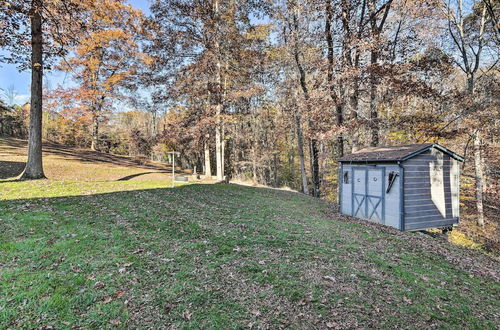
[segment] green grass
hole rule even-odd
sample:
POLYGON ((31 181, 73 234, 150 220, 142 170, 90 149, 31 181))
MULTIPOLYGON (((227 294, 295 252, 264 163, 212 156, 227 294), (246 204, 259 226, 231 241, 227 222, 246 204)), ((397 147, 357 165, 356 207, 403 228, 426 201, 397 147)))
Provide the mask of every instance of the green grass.
POLYGON ((249 326, 307 328, 405 327, 480 328, 499 328, 500 285, 490 277, 477 275, 462 265, 446 260, 442 254, 462 255, 480 264, 483 260, 465 249, 441 244, 439 253, 425 246, 437 240, 417 233, 404 233, 347 220, 335 213, 331 204, 296 193, 231 185, 185 185, 171 189, 166 181, 109 181, 87 182, 41 180, 34 182, 0 182, 0 328, 37 328, 45 326, 60 328, 138 327, 151 328, 170 326, 186 328, 240 328, 249 326))

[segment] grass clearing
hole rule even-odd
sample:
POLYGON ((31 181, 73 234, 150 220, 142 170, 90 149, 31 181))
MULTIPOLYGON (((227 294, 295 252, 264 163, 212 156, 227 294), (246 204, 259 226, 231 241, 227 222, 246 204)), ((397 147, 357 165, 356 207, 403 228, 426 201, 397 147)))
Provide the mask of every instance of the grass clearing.
POLYGON ((121 175, 112 174, 90 182, 81 171, 79 181, 69 178, 24 182, 0 180, 0 328, 109 328, 156 328, 168 326, 186 328, 238 328, 247 327, 298 328, 425 327, 494 329, 499 327, 500 293, 499 262, 478 252, 447 244, 445 240, 418 233, 403 233, 387 227, 370 224, 337 214, 332 204, 297 193, 234 185, 181 185, 171 189, 168 180, 136 180, 116 181, 121 175))
MULTIPOLYGON (((95 182, 88 186, 79 182, 53 182, 44 180, 35 182, 1 182, 0 233, 0 327, 39 327, 47 324, 56 327, 156 327, 169 324, 181 327, 243 327, 251 325, 269 327, 392 327, 404 325, 415 327, 429 326, 495 328, 499 325, 498 318, 500 285, 494 277, 480 276, 432 251, 413 244, 416 239, 432 242, 437 239, 414 233, 403 233, 333 217, 332 205, 295 193, 232 185, 188 185, 175 188, 155 187, 160 183, 142 182, 115 187, 107 182, 95 182), (19 199, 14 192, 31 190, 30 198, 19 199)), ((442 243, 452 254, 467 256, 472 252, 442 243)), ((497 263, 478 254, 473 256, 475 262, 497 263)))

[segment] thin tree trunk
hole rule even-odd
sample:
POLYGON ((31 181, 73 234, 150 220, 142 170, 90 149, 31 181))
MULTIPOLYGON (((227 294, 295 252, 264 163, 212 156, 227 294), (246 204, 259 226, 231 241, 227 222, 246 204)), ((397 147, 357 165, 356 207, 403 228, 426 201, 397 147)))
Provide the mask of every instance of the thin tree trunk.
MULTIPOLYGON (((341 129, 342 129, 343 121, 343 112, 344 112, 343 108, 344 108, 342 103, 338 103, 336 108, 337 118, 337 126, 341 129)), ((343 156, 344 154, 344 141, 343 134, 341 133, 340 132, 337 138, 337 154, 339 158, 343 156)))
POLYGON ((356 125, 353 130, 352 135, 352 147, 351 152, 353 153, 359 150, 360 148, 359 135, 359 131, 360 127, 361 126, 357 125, 358 117, 359 93, 359 81, 356 76, 353 83, 353 90, 350 99, 351 115, 351 119, 356 125))
MULTIPOLYGON (((307 107, 309 107, 309 101, 310 99, 306 83, 306 79, 305 72, 300 61, 298 41, 298 21, 296 15, 297 14, 293 14, 294 34, 294 57, 299 74, 299 82, 304 95, 305 102, 307 107)), ((319 168, 319 163, 317 158, 318 154, 317 149, 317 139, 311 138, 310 142, 311 166, 313 189, 313 196, 319 197, 320 193, 319 168)), ((309 121, 309 126, 312 127, 312 123, 313 122, 309 121)))
POLYGON ((216 112, 217 114, 215 134, 216 146, 216 172, 217 180, 221 181, 222 180, 223 180, 222 147, 222 143, 221 139, 222 139, 221 125, 222 125, 220 117, 221 113, 220 107, 221 106, 217 105, 216 112))
POLYGON ((379 132, 378 113, 376 101, 377 84, 376 81, 376 74, 374 70, 377 64, 378 57, 376 51, 372 49, 371 54, 371 62, 370 85, 370 118, 371 138, 370 145, 374 147, 379 145, 379 132))
POLYGON ((310 150, 312 162, 311 170, 312 172, 313 189, 312 194, 315 197, 319 198, 320 196, 320 183, 319 164, 319 160, 318 141, 315 139, 310 139, 310 150))
POLYGON ((304 151, 303 138, 303 133, 302 131, 300 119, 298 115, 295 115, 295 119, 297 136, 297 140, 298 152, 300 167, 302 182, 302 190, 304 194, 308 194, 309 192, 308 188, 307 177, 305 167, 304 151))
MULTIPOLYGON (((217 93, 216 116, 216 122, 215 135, 216 143, 216 172, 217 180, 222 181, 224 177, 224 171, 222 149, 222 116, 221 118, 222 110, 222 76, 221 61, 219 33, 216 30, 215 44, 216 66, 217 73, 216 75, 217 93)), ((214 10, 216 18, 216 24, 220 24, 219 15, 219 4, 218 0, 216 0, 214 4, 214 10)))
POLYGON ((477 213, 478 211, 477 222, 479 226, 484 226, 485 222, 483 203, 483 188, 484 176, 482 163, 481 156, 481 133, 479 129, 475 134, 474 141, 474 152, 475 174, 475 181, 476 199, 477 213))
POLYGON ((210 152, 209 143, 208 138, 209 140, 209 135, 207 135, 207 137, 205 141, 204 142, 204 152, 205 172, 205 177, 209 179, 210 179, 212 174, 211 169, 210 152))
POLYGON ((288 159, 288 164, 289 174, 293 177, 295 173, 295 161, 294 140, 295 134, 293 126, 292 126, 290 130, 289 144, 288 159))
POLYGON ((155 136, 157 135, 157 112, 156 110, 152 112, 152 135, 155 136))
POLYGON ((470 74, 467 78, 467 90, 471 95, 474 94, 475 90, 475 82, 474 75, 470 74))
MULTIPOLYGON (((331 0, 326 0, 326 4, 325 35, 326 40, 328 49, 327 56, 328 61, 327 76, 330 92, 330 97, 336 109, 336 113, 337 125, 340 130, 343 123, 343 109, 342 100, 336 95, 335 87, 333 82, 334 78, 333 74, 334 66, 334 59, 333 40, 331 32, 331 22, 333 18, 333 10, 331 4, 331 0)), ((344 153, 343 142, 343 135, 338 133, 337 140, 337 156, 342 157, 344 153)))
MULTIPOLYGON (((225 169, 224 171, 227 184, 233 178, 234 172, 234 165, 233 163, 236 157, 235 156, 234 140, 232 139, 227 139, 229 140, 224 139, 223 142, 223 152, 225 163, 224 162, 225 169)), ((225 128, 223 125, 224 129, 223 136, 225 136, 225 128)), ((233 130, 235 128, 233 124, 232 126, 233 130)), ((232 124, 227 124, 230 125, 232 124)))
MULTIPOLYGON (((360 131, 363 127, 358 124, 360 85, 359 69, 360 63, 360 48, 356 46, 354 58, 354 61, 351 60, 351 55, 348 59, 351 66, 356 72, 353 81, 352 92, 349 99, 349 103, 351 112, 350 118, 355 124, 354 130, 352 134, 352 148, 351 152, 353 153, 359 150, 361 146, 360 139, 360 131)), ((361 40, 364 30, 365 23, 364 19, 366 10, 368 5, 368 0, 362 0, 361 10, 359 23, 357 24, 356 39, 361 40)), ((344 30, 349 29, 349 20, 343 16, 343 26, 344 30)), ((343 0, 343 12, 348 12, 350 7, 346 6, 350 3, 343 0)))
POLYGON ((485 159, 484 154, 485 147, 484 140, 482 140, 481 143, 481 165, 483 176, 482 185, 482 189, 483 195, 485 194, 489 185, 489 173, 488 168, 485 163, 485 159))
POLYGON ((98 114, 94 113, 93 118, 92 137, 91 150, 95 151, 99 150, 99 118, 98 114))
POLYGON ((42 161, 42 100, 43 78, 43 45, 42 22, 41 12, 42 10, 42 0, 33 0, 31 14, 31 43, 32 47, 31 62, 31 69, 32 73, 31 88, 30 127, 28 145, 28 159, 24 170, 20 178, 23 180, 40 179, 45 178, 42 161))
MULTIPOLYGON (((482 149, 481 131, 482 130, 478 129, 474 137, 474 155, 475 177, 476 209, 477 207, 477 222, 479 226, 483 227, 485 223, 484 209, 483 204, 483 197, 485 181, 484 168, 484 163, 482 157, 481 149, 482 149)), ((474 97, 475 87, 475 83, 474 74, 468 74, 467 79, 467 90, 470 95, 474 97)))
MULTIPOLYGON (((484 3, 479 26, 479 30, 477 35, 472 31, 470 36, 466 36, 464 32, 464 19, 463 1, 459 0, 457 4, 458 8, 456 7, 458 20, 449 15, 448 22, 449 31, 455 45, 460 53, 463 65, 459 65, 461 69, 467 76, 467 91, 472 98, 474 98, 475 88, 475 75, 478 71, 480 67, 480 62, 482 50, 484 46, 483 41, 484 29, 487 19, 487 10, 486 3, 484 3), (467 50, 471 46, 469 37, 477 41, 476 50, 472 49, 472 54, 467 50), (452 30, 452 25, 458 30, 459 34, 454 34, 452 30)), ((474 154, 475 176, 476 203, 478 215, 477 221, 480 226, 484 226, 485 220, 483 206, 484 175, 481 152, 481 128, 478 128, 474 137, 474 154)))
POLYGON ((371 50, 370 55, 371 72, 370 73, 370 119, 371 137, 370 146, 378 146, 380 141, 380 126, 378 116, 378 111, 376 101, 378 82, 376 69, 378 68, 379 51, 378 47, 380 42, 379 38, 383 30, 384 25, 388 16, 391 6, 393 0, 388 0, 382 5, 386 8, 382 11, 376 9, 377 0, 371 0, 367 2, 368 7, 369 21, 371 27, 372 41, 375 48, 371 50), (380 21, 378 21, 377 14, 381 13, 380 21))
POLYGON ((227 178, 225 178, 225 172, 226 166, 225 161, 226 163, 225 151, 226 147, 225 134, 225 128, 224 123, 221 123, 221 157, 222 175, 224 180, 224 177, 227 181, 227 178))
MULTIPOLYGON (((484 209, 483 202, 484 185, 485 183, 484 170, 481 150, 482 148, 481 130, 478 128, 474 137, 474 156, 475 178, 476 207, 477 209, 477 222, 479 226, 483 227, 485 223, 484 209)), ((475 87, 475 83, 474 74, 469 74, 467 77, 467 90, 470 95, 474 97, 475 87)))
MULTIPOLYGON (((311 139, 308 140, 309 159, 309 168, 312 173, 313 170, 313 154, 312 150, 311 139)), ((314 194, 314 185, 313 188, 312 194, 314 194)))
POLYGON ((277 187, 279 186, 279 182, 278 159, 278 153, 274 152, 276 153, 273 153, 273 181, 275 187, 277 187))
POLYGON ((254 184, 257 184, 257 157, 254 145, 252 148, 252 171, 253 175, 252 179, 254 184))

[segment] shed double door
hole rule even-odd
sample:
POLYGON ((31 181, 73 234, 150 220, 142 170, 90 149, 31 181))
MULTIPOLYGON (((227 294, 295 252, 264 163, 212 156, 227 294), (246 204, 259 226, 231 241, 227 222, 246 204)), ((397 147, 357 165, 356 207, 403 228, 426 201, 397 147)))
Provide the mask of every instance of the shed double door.
POLYGON ((369 220, 380 223, 384 223, 384 170, 376 168, 356 168, 353 172, 353 185, 352 194, 353 216, 369 220))

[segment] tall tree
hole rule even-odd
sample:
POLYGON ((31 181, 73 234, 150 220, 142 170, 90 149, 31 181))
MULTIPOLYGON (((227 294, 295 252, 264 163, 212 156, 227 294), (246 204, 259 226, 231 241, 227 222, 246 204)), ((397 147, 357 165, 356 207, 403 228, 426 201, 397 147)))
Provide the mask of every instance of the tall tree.
POLYGON ((371 137, 370 146, 377 146, 379 143, 379 138, 380 130, 377 105, 377 92, 378 82, 377 73, 380 56, 380 50, 381 42, 380 38, 390 11, 393 0, 388 0, 379 4, 377 0, 367 0, 368 13, 368 20, 370 27, 372 42, 370 53, 370 115, 371 137))
POLYGON ((42 159, 42 101, 43 79, 43 45, 42 22, 42 0, 32 0, 32 7, 30 11, 31 29, 31 96, 30 121, 28 147, 28 159, 24 170, 20 179, 36 179, 45 177, 43 170, 42 159))
MULTIPOLYGON (((302 62, 299 35, 300 31, 299 22, 299 15, 300 11, 298 6, 292 2, 289 9, 291 12, 289 27, 292 39, 292 52, 298 74, 298 83, 302 92, 306 109, 310 112, 311 102, 310 92, 306 80, 306 72, 302 62)), ((320 197, 320 185, 319 162, 319 157, 318 142, 313 133, 309 139, 309 144, 311 168, 311 174, 313 187, 312 194, 315 197, 320 197)), ((300 150, 300 144, 301 139, 300 132, 301 127, 300 124, 300 117, 296 116, 296 120, 299 120, 297 127, 299 146, 300 150)), ((313 124, 311 118, 308 125, 312 128, 313 124)), ((299 149, 299 158, 301 153, 299 149)))
POLYGON ((222 23, 220 15, 219 0, 214 0, 213 5, 213 25, 212 29, 214 32, 214 47, 213 52, 214 52, 216 72, 215 71, 216 89, 215 98, 216 102, 215 106, 216 110, 215 140, 216 146, 216 176, 219 181, 223 180, 224 174, 224 162, 223 151, 224 147, 223 124, 222 120, 223 96, 222 86, 221 47, 220 45, 221 41, 221 25, 222 23))
POLYGON ((92 118, 92 139, 91 150, 99 150, 100 124, 103 120, 103 112, 111 99, 125 101, 125 94, 121 92, 120 88, 129 87, 134 87, 135 77, 141 65, 149 63, 148 56, 141 51, 140 41, 143 36, 142 23, 144 18, 141 11, 133 9, 128 5, 120 1, 112 0, 95 0, 99 10, 94 11, 90 14, 87 22, 89 29, 81 38, 78 44, 72 50, 73 56, 61 62, 59 68, 72 74, 73 79, 77 82, 78 87, 71 89, 72 93, 67 94, 87 109, 92 118))
POLYGON ((2 59, 11 63, 18 64, 21 70, 31 69, 31 98, 28 152, 28 159, 25 168, 20 178, 24 180, 45 178, 42 161, 42 101, 43 75, 44 69, 50 67, 50 60, 62 55, 67 51, 67 46, 75 41, 74 37, 82 28, 81 14, 87 10, 91 1, 33 0, 29 1, 21 0, 7 0, 1 2, 0 19, 3 23, 0 27, 0 46, 6 49, 9 54, 2 59))
MULTIPOLYGON (((252 2, 245 2, 216 0, 203 2, 191 1, 170 0, 168 1, 155 1, 152 6, 153 17, 151 25, 154 36, 154 42, 150 49, 160 66, 150 83, 165 85, 163 97, 171 102, 186 105, 198 111, 192 124, 198 127, 198 131, 205 134, 196 134, 196 138, 203 149, 206 164, 214 158, 217 179, 222 181, 228 162, 226 148, 228 124, 226 125, 227 118, 237 111, 230 111, 243 97, 244 90, 252 95, 259 92, 252 86, 255 82, 251 79, 242 79, 248 77, 247 72, 256 68, 251 66, 259 59, 254 49, 255 45, 261 42, 262 36, 255 32, 255 28, 250 19, 250 13, 257 11, 260 5, 252 2), (211 150, 215 150, 215 157, 210 156, 211 150), (214 148, 210 148, 210 144, 214 144, 214 148)), ((207 171, 210 166, 205 166, 207 171)))
MULTIPOLYGON (((456 60, 458 67, 462 70, 466 77, 466 89, 467 93, 472 100, 476 97, 476 84, 477 76, 481 67, 482 55, 485 45, 485 29, 486 25, 491 18, 488 8, 488 3, 480 2, 473 2, 469 9, 465 8, 463 0, 457 0, 453 3, 447 1, 443 4, 446 14, 448 26, 448 31, 454 46, 458 53, 456 60)), ((478 224, 483 227, 485 219, 483 202, 484 180, 484 173, 482 155, 482 132, 481 125, 478 125, 473 134, 474 142, 474 157, 475 175, 476 205, 478 213, 478 224)))
MULTIPOLYGON (((327 79, 330 97, 335 108, 336 122, 339 131, 341 130, 344 122, 344 101, 337 95, 337 90, 341 88, 335 88, 335 82, 336 80, 334 76, 335 64, 334 44, 332 27, 334 16, 334 11, 331 0, 325 0, 325 38, 327 45, 327 79)), ((348 19, 349 11, 344 9, 348 0, 344 0, 340 3, 343 8, 341 12, 343 24, 342 49, 343 54, 342 61, 344 66, 347 66, 346 60, 349 44, 350 33, 348 19)), ((342 133, 337 132, 337 150, 336 150, 338 157, 342 157, 344 154, 344 139, 342 133)), ((341 84, 339 80, 339 85, 341 84)))

